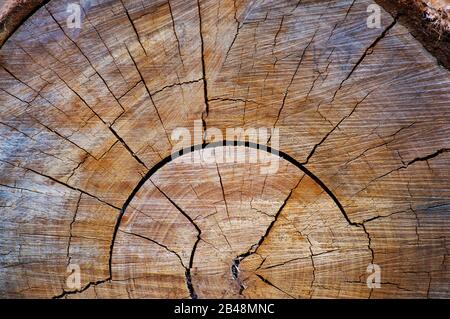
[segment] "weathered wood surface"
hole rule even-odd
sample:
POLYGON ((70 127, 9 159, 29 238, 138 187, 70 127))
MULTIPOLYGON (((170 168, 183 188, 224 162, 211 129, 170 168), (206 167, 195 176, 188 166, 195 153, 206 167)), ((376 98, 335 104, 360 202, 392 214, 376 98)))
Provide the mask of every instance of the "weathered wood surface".
MULTIPOLYGON (((69 29, 66 24, 68 1, 52 0, 27 19, 0 49, 0 296, 5 297, 223 298, 313 298, 336 297, 379 298, 406 297, 450 297, 449 243, 450 231, 450 74, 396 19, 382 10, 381 29, 366 27, 368 0, 344 1, 191 0, 147 1, 123 0, 98 1, 82 11, 82 29, 69 29), (279 146, 270 137, 258 143, 273 145, 296 162, 280 159, 277 174, 262 173, 260 163, 198 163, 182 159, 205 152, 200 150, 160 165, 174 151, 180 149, 170 134, 180 126, 201 137, 188 145, 211 141, 214 135, 201 132, 206 128, 250 128, 280 128, 279 146), (68 264, 80 265, 82 286, 77 290, 66 286, 68 264), (381 288, 369 289, 366 284, 368 264, 381 266, 381 288)), ((231 148, 241 155, 250 149, 239 146, 231 148)))

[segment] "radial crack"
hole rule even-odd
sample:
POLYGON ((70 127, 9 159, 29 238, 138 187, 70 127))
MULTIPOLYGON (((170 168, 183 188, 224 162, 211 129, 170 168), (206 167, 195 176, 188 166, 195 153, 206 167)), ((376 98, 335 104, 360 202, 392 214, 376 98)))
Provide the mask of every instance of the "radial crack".
POLYGON ((123 2, 123 0, 120 0, 121 3, 123 7, 127 17, 133 29, 137 39, 140 45, 143 50, 145 55, 148 56, 148 55, 145 48, 142 43, 140 36, 137 30, 133 20, 131 18, 128 11, 125 6, 123 2))
POLYGON ((177 47, 179 55, 181 61, 183 66, 184 66, 184 63, 181 50, 181 47, 177 32, 176 31, 175 21, 170 0, 167 0, 168 5, 169 9, 170 16, 171 16, 173 32, 177 42, 177 47))
MULTIPOLYGON (((222 147, 231 141, 224 140, 211 143, 204 143, 200 145, 193 145, 183 149, 163 159, 149 170, 145 176, 139 181, 125 202, 116 220, 109 253, 109 264, 110 280, 112 277, 112 258, 115 240, 122 219, 127 208, 137 193, 141 188, 150 178, 158 170, 175 158, 201 149, 218 147, 222 147)), ((336 205, 350 226, 360 227, 360 225, 351 221, 347 215, 342 205, 331 190, 316 176, 304 166, 287 154, 281 151, 276 151, 279 157, 291 163, 320 186, 330 197, 336 205)), ((201 231, 190 216, 183 212, 170 198, 166 197, 185 217, 189 219, 197 230, 198 234, 197 238, 190 256, 190 265, 186 274, 187 285, 192 298, 198 298, 193 288, 191 274, 195 251, 199 241, 202 240, 206 243, 212 246, 212 244, 205 241, 200 237, 201 231)), ((234 267, 231 269, 232 273, 232 277, 239 273, 238 265, 243 259, 251 254, 257 254, 258 244, 254 244, 247 252, 236 257, 233 261, 234 267)), ((273 148, 254 143, 238 141, 233 141, 233 146, 243 146, 256 149, 264 149, 271 154, 273 148)), ((269 228, 266 233, 261 239, 259 244, 261 245, 264 239, 270 231, 277 218, 281 216, 281 212, 288 199, 288 197, 278 212, 276 217, 269 228)), ((301 179, 295 188, 291 190, 290 196, 294 190, 300 183, 301 179)))
MULTIPOLYGON (((316 29, 312 37, 304 49, 301 56, 294 73, 293 74, 287 87, 284 94, 281 107, 279 108, 276 120, 273 126, 275 128, 278 122, 283 109, 284 109, 285 104, 289 93, 290 87, 291 87, 298 72, 302 63, 307 50, 310 46, 314 40, 315 37, 318 31, 318 29, 316 29)), ((268 141, 269 143, 271 138, 271 136, 268 141)))
POLYGON ((73 225, 76 221, 77 215, 79 208, 80 203, 82 195, 82 193, 80 193, 76 206, 75 212, 74 213, 73 218, 69 226, 69 237, 67 247, 67 256, 68 260, 67 265, 69 265, 71 261, 70 251, 70 247, 73 234, 72 232, 73 228, 73 225))
POLYGON ((221 174, 220 175, 220 171, 217 162, 215 163, 216 165, 217 173, 218 175, 221 188, 223 198, 227 214, 228 219, 230 222, 230 216, 227 201, 226 199, 224 187, 221 174))
POLYGON ((334 93, 332 99, 330 103, 332 104, 333 103, 338 92, 343 86, 346 81, 351 77, 354 72, 364 60, 365 59, 367 55, 371 54, 371 52, 375 47, 397 23, 399 16, 398 14, 394 19, 392 23, 387 26, 384 30, 365 50, 359 59, 354 65, 350 71, 347 75, 341 82, 339 86, 335 92, 334 93))
POLYGON ((362 100, 357 102, 350 113, 348 115, 343 117, 327 134, 323 137, 319 143, 315 144, 312 150, 309 154, 305 161, 305 162, 302 163, 302 165, 306 165, 314 154, 317 148, 321 146, 326 140, 339 126, 343 122, 347 119, 352 116, 352 115, 360 104, 373 92, 373 90, 366 94, 365 96, 362 100))
MULTIPOLYGON (((89 58, 80 47, 66 32, 50 11, 46 6, 44 6, 46 10, 49 14, 52 19, 58 26, 61 30, 66 38, 75 46, 84 58, 85 58, 89 65, 99 77, 105 86, 108 91, 122 109, 123 111, 124 109, 122 105, 110 88, 106 81, 103 77, 97 70, 89 58)), ((100 39, 102 38, 100 36, 97 31, 97 33, 100 39)), ((93 27, 95 31, 96 31, 95 27, 93 27)), ((109 52, 109 49, 105 46, 109 52)), ((110 56, 114 59, 112 55, 110 56)))
POLYGON ((295 297, 278 287, 268 280, 259 274, 256 274, 257 277, 263 282, 285 294, 294 299, 296 299, 295 297))
MULTIPOLYGON (((208 89, 206 72, 205 49, 205 45, 203 35, 202 15, 201 12, 200 0, 197 0, 198 13, 199 17, 199 32, 201 43, 201 60, 203 79, 204 96, 205 110, 202 114, 202 118, 203 128, 206 133, 206 118, 209 114, 209 110, 208 89)), ((205 136, 202 137, 205 138, 205 136)))
POLYGON ((316 270, 314 259, 314 254, 312 248, 313 245, 312 244, 308 236, 307 235, 305 236, 309 244, 310 257, 311 263, 313 269, 312 274, 312 278, 310 286, 310 298, 312 298, 313 287, 315 282, 316 278, 315 274, 316 270))
POLYGON ((163 244, 162 244, 155 240, 145 236, 131 232, 129 232, 122 230, 118 230, 121 231, 123 233, 141 238, 149 241, 163 248, 167 251, 175 255, 179 260, 183 268, 185 268, 187 271, 187 267, 185 266, 181 257, 177 252, 171 249, 167 246, 163 244))
POLYGON ((273 217, 274 218, 268 227, 266 231, 257 243, 251 246, 249 250, 233 259, 233 263, 232 264, 231 269, 233 276, 232 276, 236 281, 237 279, 240 286, 240 295, 245 288, 242 283, 240 279, 238 278, 239 268, 240 263, 246 258, 254 254, 257 254, 257 251, 264 241, 270 232, 274 225, 278 219, 282 211, 289 200, 291 196, 294 191, 299 185, 303 179, 304 175, 299 179, 299 181, 294 188, 292 188, 290 192, 280 207, 277 212, 273 217))
POLYGON ((191 270, 193 266, 195 252, 199 242, 201 239, 201 234, 202 234, 201 230, 194 220, 175 203, 168 195, 164 192, 151 180, 152 183, 177 210, 193 225, 197 232, 197 238, 193 246, 190 257, 189 263, 189 267, 187 267, 185 272, 186 278, 186 282, 190 295, 191 299, 197 299, 198 297, 193 286, 192 281, 192 277, 191 270))
POLYGON ((80 192, 89 196, 111 207, 115 209, 120 210, 118 207, 103 200, 96 196, 91 194, 88 192, 70 185, 63 182, 55 178, 37 171, 33 169, 27 167, 23 167, 15 164, 13 164, 7 161, 0 159, 0 161, 8 164, 15 167, 27 170, 28 171, 32 172, 40 176, 47 178, 56 183, 64 186, 70 189, 80 192))
POLYGON ((158 109, 154 101, 151 93, 143 76, 133 56, 126 45, 125 46, 127 51, 133 63, 135 68, 137 71, 144 86, 152 104, 160 122, 162 127, 165 132, 167 140, 168 140, 169 144, 172 144, 162 119, 158 109))

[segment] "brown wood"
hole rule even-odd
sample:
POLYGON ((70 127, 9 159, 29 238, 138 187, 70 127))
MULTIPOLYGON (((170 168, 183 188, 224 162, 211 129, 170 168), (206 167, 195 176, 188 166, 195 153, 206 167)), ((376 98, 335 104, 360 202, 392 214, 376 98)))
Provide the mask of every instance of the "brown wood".
MULTIPOLYGON (((450 137, 450 79, 444 56, 428 52, 396 11, 381 11, 381 28, 367 29, 367 8, 373 0, 342 1, 186 0, 153 1, 111 0, 96 2, 82 10, 82 29, 67 28, 67 1, 51 0, 25 21, 0 47, 0 296, 7 298, 440 298, 450 298, 449 242, 450 232, 450 137), (269 134, 256 142, 274 147, 279 154, 254 149, 252 143, 226 147, 213 144, 216 157, 226 150, 245 160, 230 162, 198 160, 212 149, 190 149, 175 160, 169 156, 184 147, 219 141, 210 129, 216 129, 225 136, 228 128, 279 130, 279 137, 269 134), (375 264, 381 267, 381 288, 367 288, 367 265, 375 264), (67 286, 68 266, 79 265, 82 283, 77 289, 67 286), (195 138, 180 146, 172 134, 178 128, 186 128, 195 138), (266 163, 248 161, 256 155, 280 164, 276 172, 266 172, 266 163)), ((241 134, 236 137, 241 142, 255 141, 241 134)), ((438 47, 446 52, 446 37, 438 47)))

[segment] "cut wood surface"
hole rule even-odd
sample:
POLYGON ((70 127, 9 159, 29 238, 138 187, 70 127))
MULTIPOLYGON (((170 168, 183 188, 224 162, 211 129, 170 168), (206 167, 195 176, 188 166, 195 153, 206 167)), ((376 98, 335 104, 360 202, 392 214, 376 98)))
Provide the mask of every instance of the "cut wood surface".
POLYGON ((81 8, 81 28, 70 28, 67 23, 69 1, 50 0, 22 22, 0 47, 0 297, 12 298, 450 298, 450 75, 441 55, 433 56, 401 22, 403 17, 381 10, 381 28, 367 28, 368 6, 376 2, 369 0, 320 1, 218 0, 107 0, 86 2, 81 8), (270 132, 253 143, 255 136, 235 135, 236 145, 221 146, 229 128, 264 129, 270 132), (369 288, 366 281, 370 264, 381 267, 380 288, 369 288), (67 286, 72 265, 79 266, 81 282, 78 288, 67 286), (174 134, 181 127, 193 137, 181 145, 174 134), (236 160, 229 162, 219 160, 223 153, 236 155, 236 160), (276 172, 267 171, 267 162, 278 164, 276 172), (254 157, 267 159, 266 163, 248 161, 254 157), (184 149, 180 157, 170 155, 184 149), (273 148, 254 149, 259 145, 273 148))

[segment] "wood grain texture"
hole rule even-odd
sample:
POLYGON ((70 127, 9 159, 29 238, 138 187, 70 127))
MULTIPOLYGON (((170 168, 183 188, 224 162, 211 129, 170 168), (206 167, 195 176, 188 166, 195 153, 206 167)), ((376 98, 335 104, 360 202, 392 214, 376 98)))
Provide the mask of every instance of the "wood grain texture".
MULTIPOLYGON (((398 18, 382 10, 381 28, 366 28, 369 0, 321 1, 217 0, 103 0, 82 8, 81 29, 67 28, 67 1, 51 0, 25 21, 0 49, 0 296, 7 298, 450 298, 449 242, 450 232, 450 79, 449 72, 418 42, 398 18), (225 135, 228 128, 279 128, 279 141, 269 134, 257 142, 281 151, 277 155, 243 144, 201 149, 202 143, 217 142, 213 129, 225 135), (276 173, 265 173, 262 163, 194 160, 230 151, 242 160, 257 155, 279 163, 276 173), (369 289, 366 284, 368 264, 381 266, 381 288, 369 289), (67 265, 80 265, 82 286, 75 289, 67 287, 67 265), (198 139, 181 146, 171 133, 181 126, 198 139), (172 160, 170 154, 195 144, 200 147, 172 160)), ((248 142, 248 135, 235 135, 240 142, 248 142)))

